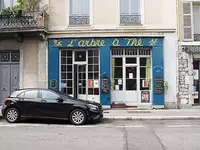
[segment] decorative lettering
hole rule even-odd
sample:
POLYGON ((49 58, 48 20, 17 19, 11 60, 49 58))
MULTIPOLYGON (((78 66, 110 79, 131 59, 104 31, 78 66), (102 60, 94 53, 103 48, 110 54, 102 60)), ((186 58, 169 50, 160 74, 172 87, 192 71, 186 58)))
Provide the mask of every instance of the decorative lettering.
POLYGON ((119 40, 115 38, 112 44, 114 46, 120 46, 119 41, 119 40))
POLYGON ((94 46, 95 48, 96 44, 96 42, 93 38, 90 44, 90 46, 94 46))
POLYGON ((69 44, 68 43, 67 47, 73 47, 73 42, 77 40, 71 40, 69 44))
POLYGON ((85 44, 84 40, 80 40, 78 43, 79 48, 80 47, 84 47, 85 45, 85 44))
POLYGON ((54 46, 59 47, 63 46, 62 45, 62 41, 54 40, 53 39, 54 46))
POLYGON ((85 46, 87 47, 91 46, 90 43, 90 41, 88 40, 85 41, 85 46))
POLYGON ((158 41, 158 39, 151 39, 149 42, 150 46, 154 46, 157 45, 158 41))
POLYGON ((134 38, 127 38, 124 40, 128 40, 126 46, 143 46, 143 42, 141 38, 140 39, 134 38))
POLYGON ((105 46, 105 40, 101 40, 100 43, 99 47, 100 46, 105 46))

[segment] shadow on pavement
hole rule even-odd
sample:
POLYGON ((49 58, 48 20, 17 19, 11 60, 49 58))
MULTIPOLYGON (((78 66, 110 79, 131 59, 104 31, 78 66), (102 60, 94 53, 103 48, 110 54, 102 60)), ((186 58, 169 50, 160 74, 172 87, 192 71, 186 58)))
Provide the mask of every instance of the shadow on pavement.
MULTIPOLYGON (((66 120, 62 120, 46 119, 23 119, 18 123, 23 123, 38 124, 42 124, 53 125, 51 124, 58 125, 69 125, 71 124, 70 121, 66 120)), ((84 125, 96 125, 101 124, 112 123, 112 121, 108 119, 103 119, 100 121, 89 121, 84 125)))

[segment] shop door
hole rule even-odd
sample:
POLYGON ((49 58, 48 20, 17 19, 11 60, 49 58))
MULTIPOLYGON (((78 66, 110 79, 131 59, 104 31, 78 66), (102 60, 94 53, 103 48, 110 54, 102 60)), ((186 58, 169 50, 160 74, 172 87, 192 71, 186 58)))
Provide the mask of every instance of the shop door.
POLYGON ((129 106, 136 106, 138 105, 137 90, 137 66, 126 66, 125 69, 125 83, 126 87, 124 88, 126 88, 125 93, 125 101, 128 107, 129 106))
POLYGON ((86 76, 87 72, 86 69, 86 65, 74 65, 75 74, 74 87, 75 85, 74 90, 75 97, 79 99, 83 99, 85 100, 87 99, 86 88, 86 76))

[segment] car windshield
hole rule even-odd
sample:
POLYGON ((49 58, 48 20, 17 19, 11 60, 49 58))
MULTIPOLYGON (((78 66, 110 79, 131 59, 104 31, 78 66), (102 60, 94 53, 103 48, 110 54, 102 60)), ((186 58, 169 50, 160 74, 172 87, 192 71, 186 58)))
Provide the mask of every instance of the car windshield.
POLYGON ((53 92, 54 91, 65 97, 66 97, 70 99, 75 99, 75 98, 62 92, 63 91, 55 90, 53 88, 53 92))

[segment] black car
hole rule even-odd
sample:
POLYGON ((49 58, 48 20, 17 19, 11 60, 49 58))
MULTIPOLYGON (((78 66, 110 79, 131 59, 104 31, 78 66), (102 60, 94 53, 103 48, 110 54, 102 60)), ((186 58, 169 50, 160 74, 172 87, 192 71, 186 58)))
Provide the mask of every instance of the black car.
POLYGON ((58 119, 65 119, 70 120, 71 123, 77 125, 81 125, 86 123, 86 121, 91 120, 101 120, 102 117, 103 119, 103 112, 101 104, 95 102, 77 99, 76 99, 65 94, 59 91, 54 90, 50 89, 19 89, 21 90, 17 90, 13 91, 11 95, 4 100, 4 103, 2 109, 2 114, 6 119, 9 123, 13 123, 21 121, 20 120, 20 118, 35 118, 58 119))

